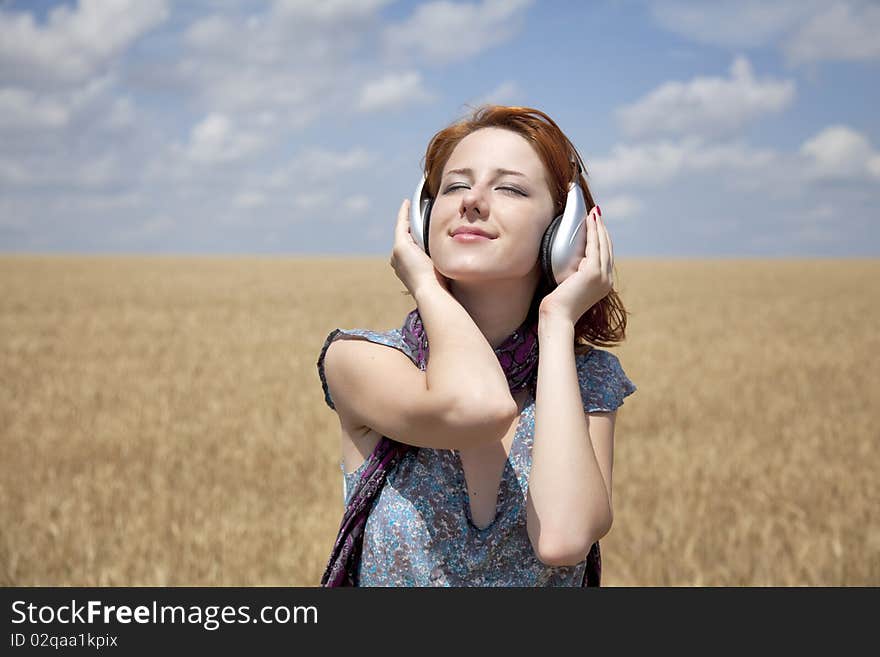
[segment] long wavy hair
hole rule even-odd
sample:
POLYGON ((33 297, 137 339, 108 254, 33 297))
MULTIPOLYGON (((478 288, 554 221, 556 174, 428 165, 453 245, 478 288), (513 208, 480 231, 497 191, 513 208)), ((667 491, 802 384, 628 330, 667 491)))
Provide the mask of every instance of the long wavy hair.
MULTIPOLYGON (((586 177, 587 170, 581 157, 572 143, 548 115, 534 108, 512 106, 484 105, 473 110, 471 115, 452 124, 436 133, 429 142, 422 164, 429 193, 434 198, 438 195, 443 168, 457 145, 466 136, 480 129, 492 127, 510 130, 524 137, 532 146, 542 160, 547 173, 556 216, 563 211, 570 182, 576 177, 583 191, 588 211, 595 205, 586 177)), ((583 314, 575 324, 575 347, 613 346, 625 340, 627 313, 617 292, 613 288, 608 294, 583 314)), ((545 278, 541 276, 531 303, 529 315, 536 320, 540 302, 552 290, 545 278)), ((614 267, 614 281, 618 277, 614 267)))

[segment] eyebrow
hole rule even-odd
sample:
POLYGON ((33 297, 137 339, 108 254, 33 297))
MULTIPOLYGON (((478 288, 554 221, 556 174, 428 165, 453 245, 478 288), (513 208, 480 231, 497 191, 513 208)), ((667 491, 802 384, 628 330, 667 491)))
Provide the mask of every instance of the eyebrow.
MULTIPOLYGON (((497 168, 494 172, 498 175, 510 175, 523 177, 528 180, 528 177, 524 174, 518 171, 501 168, 497 168)), ((446 175, 457 174, 462 174, 473 178, 473 170, 469 168, 460 168, 448 171, 446 175)))

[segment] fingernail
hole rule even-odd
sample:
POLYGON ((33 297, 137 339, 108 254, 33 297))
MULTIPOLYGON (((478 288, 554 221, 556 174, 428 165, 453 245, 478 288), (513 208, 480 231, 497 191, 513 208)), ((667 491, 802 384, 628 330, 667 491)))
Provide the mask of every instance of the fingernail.
POLYGON ((597 203, 596 208, 599 215, 600 217, 601 215, 601 209, 599 205, 597 203))

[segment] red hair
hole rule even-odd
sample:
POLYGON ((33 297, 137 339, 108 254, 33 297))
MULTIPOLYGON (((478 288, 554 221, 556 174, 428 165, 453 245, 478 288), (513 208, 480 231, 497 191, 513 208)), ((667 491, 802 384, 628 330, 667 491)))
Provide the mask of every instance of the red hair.
MULTIPOLYGON (((534 108, 485 105, 475 109, 471 115, 441 130, 431 139, 422 162, 429 192, 433 198, 437 196, 443 169, 454 149, 463 138, 478 130, 489 127, 507 129, 524 137, 536 151, 544 165, 556 216, 562 212, 570 183, 576 176, 582 191, 589 211, 595 204, 586 179, 586 168, 575 147, 551 118, 543 112, 534 108)), ((613 346, 624 340, 627 313, 616 291, 612 289, 609 293, 581 316, 575 325, 575 346, 582 345, 613 346)), ((540 302, 551 290, 543 275, 535 291, 529 313, 536 318, 540 302)))

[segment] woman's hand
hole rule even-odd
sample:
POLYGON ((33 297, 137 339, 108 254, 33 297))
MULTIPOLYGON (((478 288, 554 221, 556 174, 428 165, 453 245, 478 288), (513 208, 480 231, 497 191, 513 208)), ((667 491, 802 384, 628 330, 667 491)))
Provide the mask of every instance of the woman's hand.
POLYGON ((400 208, 395 229, 395 237, 390 260, 390 264, 398 277, 406 287, 415 299, 418 290, 427 285, 434 285, 438 284, 444 289, 448 291, 448 283, 444 276, 438 272, 429 256, 415 242, 410 232, 410 201, 405 199, 400 208))
POLYGON ((575 324, 582 315, 611 291, 613 283, 613 250, 610 237, 601 217, 601 211, 597 204, 588 214, 586 218, 587 237, 584 257, 580 262, 577 271, 566 278, 550 293, 543 298, 540 307, 540 315, 561 316, 575 324))

